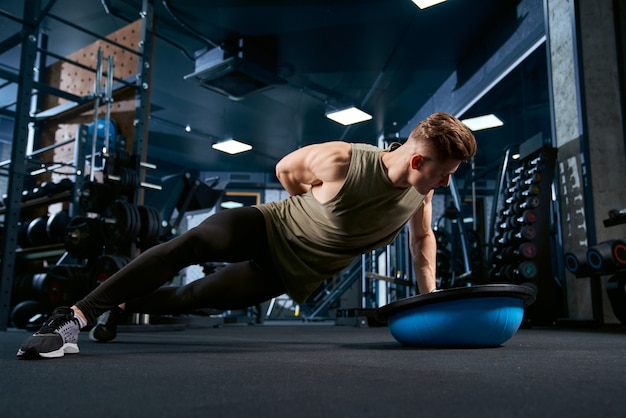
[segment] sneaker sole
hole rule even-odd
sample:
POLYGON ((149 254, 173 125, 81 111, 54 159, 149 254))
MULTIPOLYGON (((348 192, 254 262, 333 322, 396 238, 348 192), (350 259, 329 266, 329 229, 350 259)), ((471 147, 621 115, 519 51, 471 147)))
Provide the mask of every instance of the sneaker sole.
POLYGON ((27 359, 46 358, 44 359, 55 358, 60 358, 67 354, 78 354, 79 350, 78 345, 74 343, 65 343, 62 347, 57 350, 45 353, 40 353, 33 349, 28 349, 23 352, 20 348, 17 353, 17 357, 27 359))

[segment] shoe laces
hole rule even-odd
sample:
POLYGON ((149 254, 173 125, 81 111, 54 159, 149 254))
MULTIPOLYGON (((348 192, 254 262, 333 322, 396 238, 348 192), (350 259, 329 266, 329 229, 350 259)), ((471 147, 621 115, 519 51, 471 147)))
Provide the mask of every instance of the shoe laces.
POLYGON ((50 318, 42 327, 38 332, 40 334, 47 334, 55 332, 66 323, 71 321, 75 321, 72 311, 68 311, 56 309, 54 310, 50 318))

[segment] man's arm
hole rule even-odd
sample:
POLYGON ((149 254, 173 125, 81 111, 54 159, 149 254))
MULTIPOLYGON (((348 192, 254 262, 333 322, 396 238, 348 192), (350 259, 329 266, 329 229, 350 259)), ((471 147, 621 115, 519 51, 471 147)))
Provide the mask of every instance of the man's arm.
POLYGON ((324 200, 332 193, 333 185, 343 184, 351 158, 351 144, 343 142, 336 141, 305 146, 289 154, 279 161, 276 167, 276 176, 287 192, 291 195, 305 194, 311 187, 317 187, 324 193, 314 193, 319 200, 324 200), (324 188, 318 187, 325 184, 324 188))
POLYGON ((426 197, 423 205, 413 216, 409 222, 409 244, 411 253, 419 291, 422 294, 431 292, 436 289, 436 263, 437 245, 436 238, 432 229, 432 197, 435 191, 431 191, 426 197))

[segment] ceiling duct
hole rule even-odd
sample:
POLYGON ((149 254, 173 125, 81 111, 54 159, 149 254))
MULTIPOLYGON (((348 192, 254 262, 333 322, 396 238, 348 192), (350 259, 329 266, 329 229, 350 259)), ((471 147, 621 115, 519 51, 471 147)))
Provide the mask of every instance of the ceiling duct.
POLYGON ((275 74, 276 60, 275 54, 270 51, 275 48, 268 49, 266 44, 240 39, 236 48, 225 49, 221 48, 214 48, 195 59, 195 72, 184 77, 185 80, 193 80, 203 87, 226 96, 233 100, 240 100, 248 96, 270 89, 275 85, 286 82, 275 74))

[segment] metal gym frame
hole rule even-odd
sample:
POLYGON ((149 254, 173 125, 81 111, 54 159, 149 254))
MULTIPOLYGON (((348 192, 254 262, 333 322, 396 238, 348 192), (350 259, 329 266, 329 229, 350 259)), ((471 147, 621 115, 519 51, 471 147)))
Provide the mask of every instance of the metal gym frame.
MULTIPOLYGON (((38 46, 42 36, 40 25, 57 0, 50 0, 42 10, 41 0, 25 0, 23 8, 23 17, 19 18, 0 9, 1 15, 22 25, 21 31, 0 42, 0 55, 17 46, 21 47, 19 69, 17 74, 1 69, 0 76, 17 85, 17 96, 15 104, 15 113, 3 110, 3 114, 14 117, 14 128, 10 163, 8 163, 8 185, 4 211, 4 238, 0 263, 0 331, 7 331, 11 306, 11 297, 14 280, 16 253, 20 215, 22 190, 27 172, 28 158, 43 151, 38 150, 27 156, 28 137, 31 132, 31 125, 40 121, 48 115, 42 114, 31 116, 31 102, 39 94, 50 94, 70 100, 75 105, 93 102, 96 110, 94 116, 97 122, 99 104, 101 100, 107 101, 105 92, 100 91, 100 86, 95 88, 94 94, 84 97, 80 97, 45 84, 37 79, 36 70, 38 54, 69 62, 81 68, 81 64, 72 62, 38 46)), ((139 51, 129 51, 138 55, 138 70, 135 81, 130 83, 122 80, 115 80, 122 84, 131 85, 135 88, 136 111, 134 124, 133 153, 144 157, 148 131, 149 103, 151 68, 151 56, 153 48, 153 27, 154 23, 153 0, 142 0, 142 9, 139 13, 141 20, 139 51)), ((78 146, 85 143, 86 130, 80 125, 76 132, 75 167, 85 158, 84 146, 78 146)), ((49 16, 55 20, 128 51, 128 48, 55 16, 49 16)), ((82 181, 76 181, 73 194, 75 199, 77 195, 76 189, 82 181)), ((107 88, 111 86, 112 78, 110 69, 107 88)), ((99 64, 97 78, 101 80, 101 69, 99 64)), ((75 179, 80 180, 79 171, 75 179)), ((137 199, 141 191, 137 190, 137 199)))

